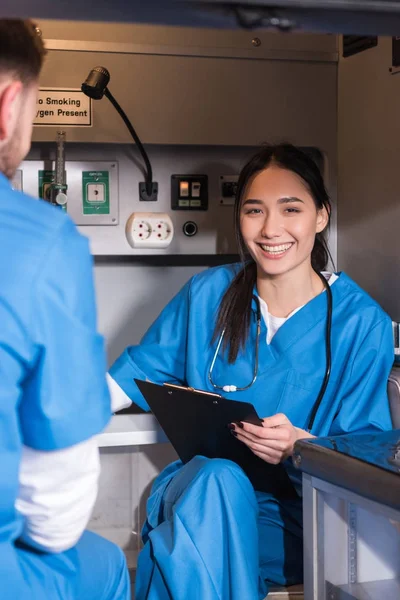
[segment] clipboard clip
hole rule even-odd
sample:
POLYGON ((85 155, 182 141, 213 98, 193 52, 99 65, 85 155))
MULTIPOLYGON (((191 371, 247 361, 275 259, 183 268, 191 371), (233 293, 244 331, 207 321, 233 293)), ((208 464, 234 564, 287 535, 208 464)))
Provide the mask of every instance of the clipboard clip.
POLYGON ((222 399, 222 396, 219 394, 202 390, 197 389, 192 387, 185 386, 181 386, 176 384, 168 383, 164 383, 163 386, 169 387, 180 390, 193 392, 196 393, 208 396, 215 398, 222 399))

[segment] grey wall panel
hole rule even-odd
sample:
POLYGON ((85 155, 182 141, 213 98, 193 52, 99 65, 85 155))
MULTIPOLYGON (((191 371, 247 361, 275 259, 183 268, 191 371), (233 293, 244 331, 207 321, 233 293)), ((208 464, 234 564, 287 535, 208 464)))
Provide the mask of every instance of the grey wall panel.
POLYGON ((138 343, 145 332, 164 307, 187 281, 195 274, 202 271, 206 267, 150 267, 115 264, 106 265, 102 264, 95 267, 95 278, 98 308, 98 314, 99 330, 106 336, 108 358, 110 365, 127 346, 138 343))
MULTIPOLYGON (((300 62, 203 58, 195 57, 109 54, 51 51, 48 56, 41 80, 42 87, 79 88, 91 69, 99 64, 109 69, 111 76, 110 89, 126 112, 144 142, 158 144, 209 144, 256 145, 268 138, 289 138, 296 143, 326 148, 326 138, 334 139, 336 134, 336 82, 337 66, 333 63, 304 63, 300 62)), ((131 142, 131 138, 120 117, 107 100, 93 102, 94 128, 69 128, 70 141, 123 143, 131 142)), ((49 141, 55 138, 56 127, 35 127, 33 141, 49 141)))
POLYGON ((339 165, 338 258, 339 265, 375 298, 379 301, 394 319, 400 320, 400 280, 397 275, 400 271, 400 239, 399 234, 400 212, 399 189, 400 124, 399 113, 400 91, 400 77, 389 74, 391 62, 391 39, 381 37, 377 47, 341 61, 339 71, 339 165))
MULTIPOLYGON (((92 253, 96 255, 129 255, 133 256, 176 255, 232 254, 237 252, 233 229, 233 206, 220 206, 220 175, 238 175, 242 166, 254 152, 256 148, 240 147, 178 146, 151 146, 147 148, 153 167, 154 179, 159 185, 158 201, 154 202, 140 202, 138 192, 139 182, 144 179, 136 147, 123 145, 83 144, 70 144, 66 142, 68 196, 68 212, 74 219, 82 210, 81 172, 90 166, 88 161, 108 160, 110 165, 115 163, 118 174, 118 199, 113 198, 111 189, 111 203, 117 205, 118 223, 107 226, 103 224, 101 215, 98 224, 81 226, 80 231, 90 239, 92 253), (127 241, 125 229, 129 216, 134 212, 147 212, 168 213, 171 217, 175 232, 172 242, 166 249, 154 249, 132 248, 127 241), (209 193, 208 210, 171 210, 171 174, 208 174, 208 189, 209 193), (185 236, 182 227, 186 221, 194 221, 198 227, 198 233, 192 237, 185 236)), ((37 194, 37 174, 38 164, 29 160, 22 163, 24 191, 33 195, 37 194)), ((28 158, 35 159, 54 156, 55 144, 47 145, 35 143, 28 158)), ((89 221, 95 222, 96 216, 89 221)), ((46 160, 47 168, 51 168, 46 160)))
MULTIPOLYGON (((77 44, 81 51, 50 50, 44 68, 41 80, 42 87, 79 88, 91 68, 99 64, 106 66, 111 72, 110 88, 133 122, 144 142, 159 144, 220 144, 251 145, 258 144, 266 138, 287 137, 300 144, 322 146, 321 138, 324 133, 331 136, 336 124, 336 81, 337 37, 330 35, 283 34, 259 32, 203 30, 144 26, 44 21, 38 23, 50 47, 70 48, 77 44), (84 51, 96 42, 102 43, 96 52, 84 51), (251 43, 255 36, 261 44, 256 47, 251 43), (212 58, 213 52, 220 56, 212 58)), ((130 136, 114 110, 105 99, 94 103, 94 128, 69 128, 69 139, 84 142, 131 142, 130 136)), ((35 127, 34 141, 53 140, 56 129, 52 127, 35 127)))

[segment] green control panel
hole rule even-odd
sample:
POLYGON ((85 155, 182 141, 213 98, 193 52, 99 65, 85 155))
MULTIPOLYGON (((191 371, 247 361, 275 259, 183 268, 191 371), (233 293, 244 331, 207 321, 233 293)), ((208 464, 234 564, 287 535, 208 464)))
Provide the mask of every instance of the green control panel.
POLYGON ((96 214, 106 215, 110 215, 110 200, 109 177, 109 171, 82 171, 82 191, 83 213, 85 215, 98 215, 96 214))

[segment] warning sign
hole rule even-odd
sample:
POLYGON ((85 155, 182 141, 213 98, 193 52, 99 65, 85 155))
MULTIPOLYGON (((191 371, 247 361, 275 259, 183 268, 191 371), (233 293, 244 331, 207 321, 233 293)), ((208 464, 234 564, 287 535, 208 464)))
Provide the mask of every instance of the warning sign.
POLYGON ((38 94, 36 114, 34 122, 34 126, 57 126, 61 125, 65 127, 71 126, 76 127, 92 127, 92 108, 91 99, 78 89, 55 89, 41 88, 38 94))

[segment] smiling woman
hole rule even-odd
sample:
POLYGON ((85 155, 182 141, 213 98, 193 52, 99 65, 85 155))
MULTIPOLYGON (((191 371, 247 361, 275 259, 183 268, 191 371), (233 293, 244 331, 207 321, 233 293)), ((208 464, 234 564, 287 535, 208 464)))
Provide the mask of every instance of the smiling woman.
POLYGON ((315 235, 324 229, 328 220, 328 215, 326 209, 317 209, 311 195, 298 176, 279 167, 271 166, 269 168, 256 175, 250 183, 241 207, 241 230, 244 241, 250 253, 261 270, 267 275, 277 275, 276 267, 267 263, 258 262, 264 258, 276 260, 286 258, 290 249, 295 249, 296 255, 290 252, 290 262, 286 261, 279 265, 279 273, 308 262, 315 240, 315 235), (286 193, 297 193, 297 196, 280 195, 286 193))
POLYGON ((294 443, 300 438, 389 429, 391 425, 386 385, 393 360, 391 320, 374 301, 346 275, 326 272, 329 255, 323 236, 329 221, 330 203, 319 168, 311 157, 291 145, 265 146, 244 167, 239 178, 235 210, 235 228, 242 263, 209 269, 193 277, 166 307, 138 346, 129 346, 112 367, 114 407, 128 399, 149 410, 133 379, 167 382, 210 392, 221 389, 225 398, 252 403, 264 423, 256 426, 245 422, 227 424, 238 444, 244 444, 256 455, 269 464, 283 463, 298 494, 295 499, 254 490, 244 472, 234 462, 197 456, 184 465, 179 461, 170 465, 158 476, 149 499, 147 519, 143 532, 144 547, 139 558, 136 585, 136 600, 152 597, 167 600, 193 597, 193 589, 198 598, 235 600, 264 598, 270 585, 290 585, 302 581, 302 509, 300 476, 291 462, 294 443))
POLYGON ((329 255, 324 233, 329 224, 331 206, 319 167, 306 153, 288 143, 276 146, 265 146, 245 165, 240 175, 235 206, 235 225, 236 237, 243 267, 226 291, 219 310, 215 339, 224 331, 224 348, 229 348, 229 362, 234 362, 248 335, 253 289, 257 282, 258 296, 267 302, 270 313, 276 317, 287 317, 294 309, 305 304, 325 289, 317 273, 323 271, 327 266, 329 255), (246 315, 241 319, 232 318, 236 314, 246 315))
MULTIPOLYGON (((290 277, 296 277, 298 283, 306 277, 312 278, 321 292, 321 282, 311 267, 311 255, 315 242, 315 236, 324 229, 328 221, 328 213, 325 207, 319 209, 310 192, 299 176, 278 166, 272 165, 253 177, 247 186, 241 207, 240 226, 244 243, 257 266, 257 275, 259 282, 277 278, 290 273, 290 277)), ((307 294, 314 294, 315 290, 303 291, 307 294)), ((297 302, 298 298, 291 298, 292 305, 297 302)), ((287 314, 274 314, 278 316, 287 316, 287 314)), ((279 305, 278 311, 282 311, 283 307, 279 305)), ((261 297, 263 292, 259 289, 261 297)), ((304 300, 309 300, 312 296, 304 300)))

